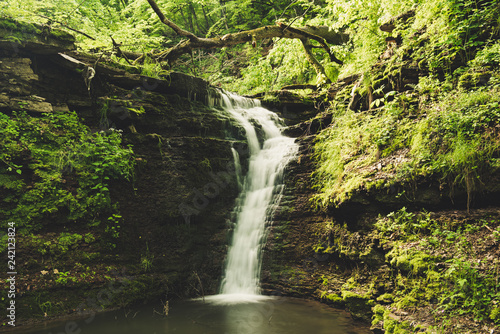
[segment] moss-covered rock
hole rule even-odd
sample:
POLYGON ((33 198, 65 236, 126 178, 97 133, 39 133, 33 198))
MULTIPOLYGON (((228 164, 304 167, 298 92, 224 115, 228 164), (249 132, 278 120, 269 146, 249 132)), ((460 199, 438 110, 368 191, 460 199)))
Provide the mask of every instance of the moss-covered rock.
POLYGON ((345 302, 343 298, 337 294, 332 292, 324 291, 323 293, 322 291, 320 298, 324 301, 329 304, 331 304, 337 307, 341 307, 345 305, 345 302))
POLYGON ((371 299, 369 295, 358 294, 358 293, 346 290, 342 290, 342 298, 350 312, 355 318, 362 319, 368 321, 372 318, 372 312, 371 308, 375 305, 375 302, 371 299))
POLYGON ((492 75, 492 73, 488 71, 484 72, 477 72, 471 71, 473 72, 467 72, 461 75, 458 80, 458 87, 466 90, 478 87, 478 86, 482 86, 487 84, 489 80, 492 75))
POLYGON ((391 266, 405 272, 410 272, 417 275, 421 275, 426 273, 429 269, 433 267, 434 263, 431 256, 423 252, 414 250, 408 250, 402 249, 396 245, 386 256, 387 260, 391 266))
POLYGON ((59 29, 54 29, 48 26, 22 22, 9 18, 0 18, 0 44, 6 45, 10 45, 11 51, 15 52, 19 48, 27 48, 38 54, 45 54, 65 50, 71 50, 75 49, 75 37, 71 34, 59 29))
POLYGON ((376 299, 377 302, 385 304, 391 304, 394 300, 394 295, 390 293, 385 293, 385 294, 378 296, 376 299))

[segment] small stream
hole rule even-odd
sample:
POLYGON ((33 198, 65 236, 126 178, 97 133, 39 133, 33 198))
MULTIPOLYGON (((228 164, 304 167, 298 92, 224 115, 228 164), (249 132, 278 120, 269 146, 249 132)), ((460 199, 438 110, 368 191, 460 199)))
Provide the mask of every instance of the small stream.
POLYGON ((357 325, 345 312, 333 309, 318 302, 290 298, 268 297, 267 299, 256 302, 225 305, 218 305, 201 301, 184 301, 170 302, 168 316, 158 315, 163 310, 161 305, 149 306, 134 310, 121 310, 98 315, 88 323, 84 320, 53 323, 43 329, 16 331, 16 333, 33 334, 151 334, 177 333, 182 334, 366 334, 371 333, 366 327, 357 325))

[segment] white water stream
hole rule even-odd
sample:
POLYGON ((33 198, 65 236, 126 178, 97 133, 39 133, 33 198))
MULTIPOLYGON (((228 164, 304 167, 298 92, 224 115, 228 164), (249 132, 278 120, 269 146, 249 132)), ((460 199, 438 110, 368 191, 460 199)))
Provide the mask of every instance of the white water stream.
MULTIPOLYGON (((261 254, 266 235, 266 227, 268 220, 279 203, 283 188, 283 173, 286 166, 297 153, 298 146, 293 139, 282 135, 282 122, 276 114, 262 107, 259 101, 241 97, 230 93, 222 93, 222 106, 245 129, 249 152, 249 164, 247 173, 241 181, 241 192, 237 201, 240 205, 235 209, 235 224, 232 241, 227 257, 225 271, 219 294, 212 299, 224 302, 233 302, 255 300, 261 298, 259 285, 261 266, 261 254), (258 138, 256 127, 263 133, 263 138, 258 138)), ((235 164, 239 169, 239 158, 234 149, 235 164)))

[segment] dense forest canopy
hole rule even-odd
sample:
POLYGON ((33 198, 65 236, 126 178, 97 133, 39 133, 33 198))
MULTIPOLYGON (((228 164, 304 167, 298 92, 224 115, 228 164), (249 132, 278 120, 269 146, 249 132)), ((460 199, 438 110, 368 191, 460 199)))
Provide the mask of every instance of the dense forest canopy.
MULTIPOLYGON (((346 72, 350 67, 363 68, 378 54, 385 41, 378 30, 379 22, 413 6, 415 1, 408 1, 396 4, 383 4, 377 1, 307 1, 303 0, 289 1, 157 1, 158 6, 173 23, 201 38, 221 36, 279 23, 291 28, 321 26, 334 33, 344 31, 353 37, 352 42, 329 44, 330 52, 346 63, 346 72), (360 52, 352 53, 354 44, 363 48, 360 52)), ((72 28, 85 34, 77 34, 79 45, 83 50, 119 55, 121 51, 141 53, 161 51, 176 45, 184 38, 162 23, 145 0, 96 1, 92 0, 68 1, 27 1, 9 0, 0 5, 3 14, 32 22, 42 22, 51 27, 72 28)), ((157 75, 173 69, 184 71, 207 78, 214 83, 223 85, 230 82, 234 90, 234 81, 238 82, 237 89, 241 92, 254 92, 275 89, 288 84, 318 83, 335 79, 340 71, 338 64, 333 61, 329 54, 320 48, 312 46, 309 51, 323 69, 323 77, 315 72, 299 40, 290 40, 282 38, 268 38, 231 48, 201 49, 194 50, 174 64, 147 64, 144 70, 146 74, 157 75)))
MULTIPOLYGON (((334 80, 339 76, 364 71, 377 59, 385 47, 387 37, 392 35, 411 40, 420 35, 438 36, 422 56, 432 68, 442 67, 451 62, 463 46, 476 46, 486 42, 478 38, 488 21, 494 20, 496 1, 441 0, 432 2, 412 0, 398 1, 352 1, 342 0, 310 1, 303 0, 287 1, 186 1, 158 0, 157 5, 167 18, 181 29, 199 38, 209 38, 220 37, 260 27, 281 25, 291 28, 325 27, 332 33, 346 33, 351 39, 329 44, 330 54, 315 41, 309 47, 310 55, 306 54, 300 40, 276 37, 250 41, 235 47, 194 48, 174 63, 155 61, 154 57, 143 57, 145 75, 160 75, 172 70, 183 71, 209 79, 212 83, 229 87, 242 93, 252 93, 266 91, 291 84, 318 84, 334 80), (415 11, 414 20, 398 25, 392 33, 384 33, 378 27, 392 17, 411 10, 415 11), (310 61, 312 56, 318 64, 310 61)), ((98 53, 103 52, 116 58, 123 63, 133 63, 134 53, 144 53, 155 54, 178 45, 186 39, 161 22, 147 0, 111 0, 107 1, 85 0, 63 1, 7 0, 0 5, 1 14, 32 22, 42 22, 51 27, 71 28, 82 32, 77 35, 80 48, 98 53), (125 59, 122 54, 129 55, 130 59, 125 59)), ((459 56, 471 58, 470 53, 459 56)))
MULTIPOLYGON (((390 18, 416 8, 415 19, 406 26, 400 24, 392 34, 407 39, 413 38, 419 33, 437 36, 432 47, 441 51, 422 55, 435 67, 445 66, 463 45, 474 46, 486 42, 478 40, 479 32, 495 14, 495 1, 442 0, 433 2, 412 0, 398 1, 354 1, 340 0, 310 1, 303 0, 287 1, 224 1, 220 0, 190 1, 158 0, 157 5, 169 19, 182 29, 200 38, 211 38, 279 23, 294 28, 317 26, 327 27, 332 32, 344 32, 351 37, 348 42, 328 45, 344 66, 338 64, 315 43, 311 52, 317 60, 327 78, 315 72, 299 40, 290 40, 283 38, 265 39, 232 48, 204 49, 194 49, 174 64, 160 63, 145 58, 144 74, 159 75, 171 70, 180 70, 209 79, 212 83, 224 86, 229 83, 232 88, 244 93, 256 92, 279 88, 289 84, 319 83, 337 78, 339 74, 344 75, 366 70, 378 57, 385 47, 385 38, 390 35, 379 30, 379 26, 390 18)), ((103 52, 114 57, 121 56, 121 52, 156 53, 175 46, 185 38, 160 22, 147 0, 77 0, 65 1, 7 0, 0 4, 1 15, 14 17, 31 22, 42 22, 48 26, 75 29, 85 34, 77 34, 80 49, 98 53, 103 52)), ((121 57, 120 62, 131 62, 121 57)))

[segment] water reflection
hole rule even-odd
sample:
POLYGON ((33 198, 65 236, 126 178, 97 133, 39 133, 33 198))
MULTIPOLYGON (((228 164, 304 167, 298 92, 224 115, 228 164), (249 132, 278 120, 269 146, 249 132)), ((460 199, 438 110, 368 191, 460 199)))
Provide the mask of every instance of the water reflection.
POLYGON ((45 334, 59 334, 66 333, 79 334, 158 334, 171 333, 194 334, 302 334, 306 333, 317 334, 367 334, 371 332, 365 327, 355 323, 346 313, 332 309, 318 302, 287 298, 268 298, 268 299, 249 303, 227 304, 223 305, 199 301, 187 301, 171 303, 168 317, 158 315, 153 309, 160 310, 160 306, 150 306, 135 310, 126 312, 122 310, 99 315, 94 320, 87 324, 84 319, 79 321, 73 321, 77 326, 68 326, 68 322, 57 324, 41 329, 15 331, 16 333, 45 334))

